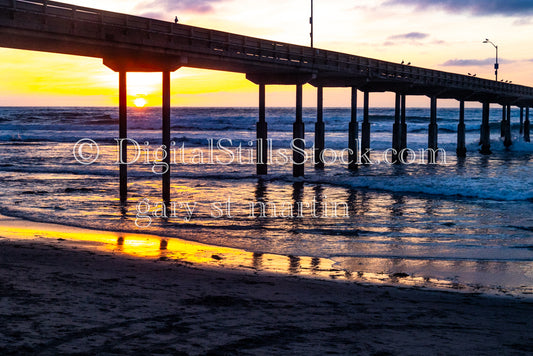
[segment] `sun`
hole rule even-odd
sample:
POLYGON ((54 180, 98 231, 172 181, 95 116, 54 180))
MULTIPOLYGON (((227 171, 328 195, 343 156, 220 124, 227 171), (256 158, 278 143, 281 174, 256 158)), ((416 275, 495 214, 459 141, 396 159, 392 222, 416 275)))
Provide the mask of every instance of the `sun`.
POLYGON ((144 107, 147 103, 146 99, 144 98, 136 98, 134 101, 134 105, 137 107, 141 108, 144 107))

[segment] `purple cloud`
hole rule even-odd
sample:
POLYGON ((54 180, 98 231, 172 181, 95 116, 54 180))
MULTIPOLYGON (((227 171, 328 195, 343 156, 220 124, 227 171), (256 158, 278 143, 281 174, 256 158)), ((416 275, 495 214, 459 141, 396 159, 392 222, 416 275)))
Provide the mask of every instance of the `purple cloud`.
POLYGON ((135 6, 135 10, 142 16, 159 17, 169 17, 168 14, 175 15, 173 14, 179 15, 180 12, 207 13, 213 11, 213 4, 224 1, 225 0, 145 0, 140 2, 135 6))
POLYGON ((399 40, 403 39, 408 40, 421 40, 426 38, 429 37, 429 34, 418 32, 412 32, 408 33, 395 35, 388 37, 388 40, 399 40))
POLYGON ((468 12, 474 15, 493 15, 516 16, 525 16, 533 14, 533 1, 527 0, 442 0, 438 1, 430 0, 387 0, 384 5, 414 5, 419 10, 425 10, 431 8, 440 8, 450 12, 468 12))
MULTIPOLYGON (((440 65, 445 66, 476 66, 489 65, 494 63, 495 59, 496 58, 488 58, 486 59, 451 59, 440 65)), ((500 63, 507 63, 507 64, 515 62, 514 60, 499 60, 500 63)))

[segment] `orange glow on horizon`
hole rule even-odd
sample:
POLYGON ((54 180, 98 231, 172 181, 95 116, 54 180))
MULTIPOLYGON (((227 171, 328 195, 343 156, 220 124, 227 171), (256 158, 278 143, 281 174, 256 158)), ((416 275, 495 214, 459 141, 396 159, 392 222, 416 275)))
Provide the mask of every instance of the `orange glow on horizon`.
MULTIPOLYGON (((506 22, 497 14, 477 16, 464 12, 450 13, 441 9, 424 11, 405 6, 384 6, 382 1, 362 0, 355 7, 351 0, 340 0, 333 2, 315 2, 315 47, 400 63, 403 59, 415 66, 462 74, 476 73, 478 77, 493 79, 492 61, 493 49, 481 43, 487 36, 501 46, 502 62, 500 72, 501 79, 512 80, 514 84, 533 85, 533 68, 530 57, 524 49, 527 44, 527 36, 516 36, 533 29, 533 23, 510 17, 506 22), (405 36, 411 33, 419 33, 422 37, 416 40, 405 36), (450 65, 454 61, 474 64, 450 65)), ((0 48, 1 65, 3 76, 0 86, 0 106, 118 106, 118 75, 103 65, 102 59, 0 48)), ((247 0, 213 2, 212 10, 200 13, 184 8, 180 14, 180 23, 301 45, 309 45, 309 23, 308 2, 274 0, 258 4, 247 0)), ((258 87, 246 80, 244 74, 184 68, 172 73, 172 89, 171 105, 175 107, 255 107, 258 103, 258 87)), ((145 106, 161 106, 161 73, 128 73, 128 105, 137 106, 134 102, 141 95, 146 101, 145 106)), ((106 2, 95 0, 91 6, 140 16, 139 9, 149 10, 152 17, 171 22, 175 18, 162 10, 162 5, 155 11, 139 0, 106 2)), ((267 86, 267 106, 272 107, 294 107, 294 86, 267 86)), ((333 94, 326 94, 325 107, 350 107, 348 90, 340 89, 333 94)), ((372 94, 372 107, 391 107, 394 103, 393 94, 383 96, 372 94)), ((316 89, 306 84, 304 88, 304 107, 316 107, 316 89)), ((427 107, 427 100, 423 97, 412 97, 410 106, 427 107)), ((446 103, 438 106, 458 107, 456 102, 446 103)), ((81 0, 70 3, 85 4, 81 0)))

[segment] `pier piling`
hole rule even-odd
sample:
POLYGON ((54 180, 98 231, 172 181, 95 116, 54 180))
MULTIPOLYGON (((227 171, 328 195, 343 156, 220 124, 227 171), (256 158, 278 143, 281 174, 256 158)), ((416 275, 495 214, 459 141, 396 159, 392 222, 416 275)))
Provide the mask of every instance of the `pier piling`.
POLYGON ((314 164, 316 169, 324 169, 323 154, 325 147, 325 125, 323 121, 323 87, 319 86, 317 89, 317 120, 315 124, 315 160, 314 164))
POLYGON ((256 160, 257 158, 256 167, 257 175, 267 175, 268 171, 268 125, 266 121, 266 88, 265 84, 259 84, 259 119, 256 125, 257 136, 256 151, 256 160))
POLYGON ((520 123, 519 134, 522 135, 524 130, 524 107, 520 107, 520 123))
POLYGON ((490 149, 490 124, 489 120, 490 114, 490 102, 483 102, 482 122, 481 129, 481 145, 480 154, 488 155, 492 153, 490 149))
POLYGON ((428 130, 429 135, 428 136, 428 148, 434 150, 435 152, 438 148, 438 136, 437 113, 437 99, 434 95, 431 98, 430 118, 430 122, 428 130))
POLYGON ((170 117, 171 115, 171 76, 169 71, 164 71, 162 74, 162 143, 164 147, 165 153, 163 162, 166 163, 166 170, 162 176, 162 197, 166 207, 170 207, 170 194, 171 176, 170 159, 171 131, 170 117))
POLYGON ((529 106, 527 106, 525 112, 524 131, 524 141, 526 142, 530 142, 530 129, 529 110, 529 106))
POLYGON ((467 151, 466 147, 465 130, 466 132, 465 125, 465 103, 464 101, 460 101, 459 120, 457 131, 457 147, 456 151, 457 157, 466 157, 466 153, 467 151))
POLYGON ((304 169, 305 157, 304 153, 305 147, 305 143, 304 139, 305 131, 303 120, 303 84, 296 84, 296 120, 293 126, 293 177, 303 177, 304 175, 305 167, 304 169))
POLYGON ((403 150, 407 148, 407 134, 406 113, 406 95, 401 94, 401 116, 400 133, 401 131, 400 138, 400 150, 403 150))
POLYGON ((348 144, 349 152, 349 169, 354 170, 358 168, 358 143, 359 131, 357 119, 357 88, 352 87, 351 92, 351 120, 349 124, 349 140, 348 144))
POLYGON ((511 106, 507 104, 506 109, 507 112, 506 117, 504 131, 504 146, 507 148, 511 146, 512 145, 511 130, 511 106))
POLYGON ((398 93, 396 93, 395 100, 395 120, 393 126, 392 140, 393 156, 393 162, 397 160, 398 154, 401 149, 400 145, 401 141, 401 121, 400 123, 401 115, 401 95, 398 93))
POLYGON ((507 114, 506 105, 502 105, 502 119, 500 123, 500 134, 503 139, 505 136, 505 129, 507 117, 507 114))
MULTIPOLYGON (((370 147, 371 125, 369 119, 369 92, 365 90, 364 95, 364 99, 363 116, 361 141, 362 141, 361 147, 362 151, 362 156, 370 158, 370 147)), ((365 159, 362 163, 365 164, 371 163, 365 159)))
POLYGON ((125 139, 127 138, 127 72, 121 70, 119 73, 119 132, 121 161, 119 167, 120 173, 120 199, 121 205, 125 205, 127 201, 128 192, 127 179, 128 181, 127 168, 127 144, 125 139))

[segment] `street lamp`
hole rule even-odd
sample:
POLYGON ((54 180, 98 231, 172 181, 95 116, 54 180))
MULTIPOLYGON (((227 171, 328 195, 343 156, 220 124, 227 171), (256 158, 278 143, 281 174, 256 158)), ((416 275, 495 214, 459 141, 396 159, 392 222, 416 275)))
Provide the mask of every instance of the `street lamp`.
POLYGON ((311 13, 310 22, 311 30, 310 34, 311 42, 311 46, 313 49, 313 13, 314 11, 313 0, 311 0, 311 13))
POLYGON ((482 42, 484 43, 488 43, 494 46, 496 51, 496 61, 494 65, 495 73, 495 80, 498 81, 498 71, 499 67, 498 58, 498 46, 496 45, 488 39, 486 39, 482 42))

